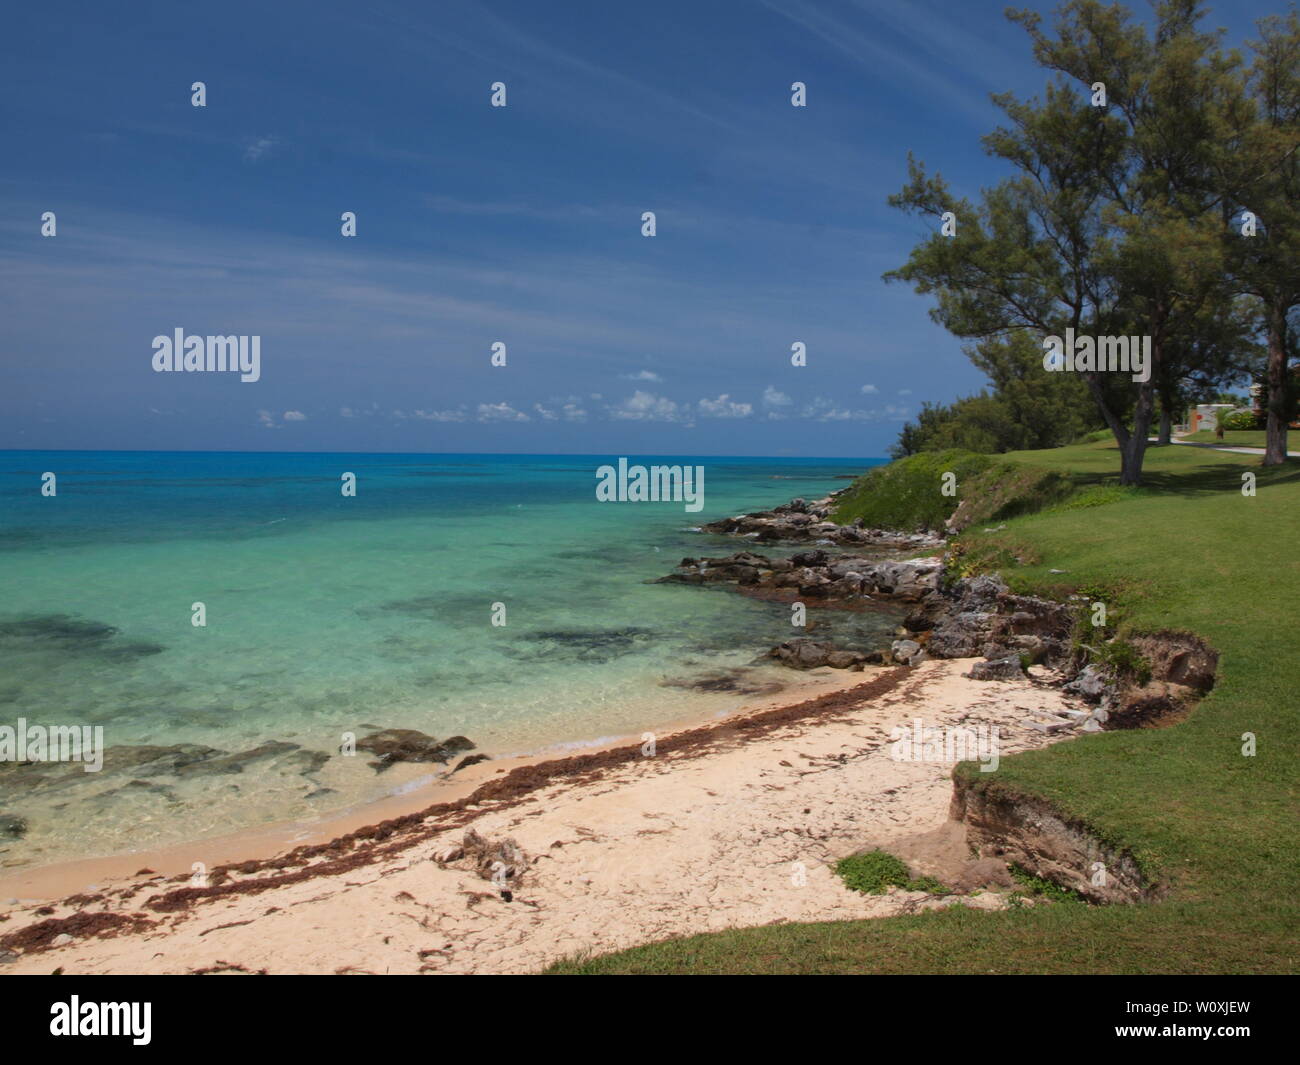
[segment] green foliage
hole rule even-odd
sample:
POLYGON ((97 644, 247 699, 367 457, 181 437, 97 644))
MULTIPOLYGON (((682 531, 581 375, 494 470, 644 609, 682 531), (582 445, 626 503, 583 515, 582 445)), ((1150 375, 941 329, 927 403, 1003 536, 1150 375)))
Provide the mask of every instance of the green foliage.
POLYGON ((1262 420, 1251 411, 1232 411, 1220 415, 1217 420, 1219 426, 1228 431, 1239 431, 1263 429, 1262 420))
POLYGON ((964 578, 991 573, 1013 574, 1017 568, 1026 564, 1036 562, 1037 558, 1031 546, 1002 534, 984 534, 980 531, 972 530, 950 544, 946 557, 945 575, 951 580, 959 577, 964 578))
POLYGON ((985 338, 965 349, 968 356, 988 377, 994 389, 963 398, 947 406, 925 403, 916 420, 905 425, 891 453, 896 458, 921 452, 957 448, 978 453, 999 453, 1011 450, 1049 448, 1069 443, 1090 427, 1100 425, 1100 418, 1089 403, 1085 385, 1078 375, 1045 373, 1042 367, 1042 348, 1026 330, 1003 337, 985 338))
POLYGON ((1024 895, 1046 899, 1056 902, 1086 904, 1086 900, 1074 890, 1063 887, 1043 878, 1033 875, 1017 864, 1011 863, 1008 868, 1013 879, 1020 885, 1024 895))
POLYGON ((948 889, 932 877, 913 877, 909 869, 901 860, 882 850, 876 850, 843 858, 835 865, 835 871, 850 889, 869 894, 883 894, 889 886, 894 886, 911 891, 924 891, 934 894, 948 893, 948 889))
POLYGON ((831 518, 844 525, 860 518, 869 527, 885 527, 906 530, 939 530, 958 505, 963 482, 988 468, 993 462, 989 457, 953 449, 941 452, 917 454, 883 466, 874 467, 854 482, 840 499, 831 518), (941 492, 945 472, 956 476, 958 496, 947 496, 941 492))
POLYGON ((855 481, 839 501, 832 520, 845 524, 861 518, 868 527, 941 530, 950 519, 956 528, 1013 517, 1062 502, 1076 490, 1069 476, 1059 471, 994 460, 990 456, 953 449, 937 452, 924 452, 873 468, 855 481), (945 472, 956 475, 955 496, 945 496, 941 490, 945 472))
MULTIPOLYGON (((1007 120, 983 139, 987 153, 1007 166, 1009 174, 972 201, 956 197, 942 177, 910 157, 907 184, 888 202, 903 211, 936 221, 949 211, 956 219, 955 236, 936 226, 901 267, 884 275, 935 299, 931 317, 955 335, 975 342, 980 355, 1005 338, 1077 335, 1158 337, 1159 357, 1148 380, 1098 370, 1038 375, 1043 378, 1086 376, 1091 400, 1122 446, 1122 482, 1139 484, 1155 399, 1169 415, 1189 387, 1211 388, 1242 374, 1241 353, 1249 348, 1250 316, 1234 304, 1243 289, 1229 259, 1247 241, 1229 240, 1228 207, 1241 208, 1236 193, 1250 173, 1275 169, 1286 141, 1244 145, 1236 132, 1250 123, 1252 107, 1239 55, 1224 51, 1220 36, 1198 24, 1204 12, 1188 0, 1157 4, 1153 26, 1122 6, 1094 0, 1063 0, 1048 30, 1041 15, 1028 10, 1007 13, 1031 35, 1036 61, 1055 75, 1040 96, 1022 99, 1009 92, 993 96, 1007 120), (1091 85, 1105 85, 1104 106, 1091 99, 1091 85)), ((995 402, 1011 403, 1009 386, 995 380, 995 402)))
POLYGON ((1107 667, 1119 678, 1135 681, 1139 685, 1144 685, 1150 682, 1152 675, 1151 666, 1130 642, 1116 638, 1111 640, 1087 645, 1092 660, 1107 667))

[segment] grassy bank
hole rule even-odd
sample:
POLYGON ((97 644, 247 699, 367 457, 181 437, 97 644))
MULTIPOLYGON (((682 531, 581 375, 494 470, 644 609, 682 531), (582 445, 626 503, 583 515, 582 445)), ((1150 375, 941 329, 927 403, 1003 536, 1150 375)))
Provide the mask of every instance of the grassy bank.
POLYGON ((1266 446, 1266 434, 1264 430, 1225 430, 1221 440, 1213 430, 1203 430, 1188 434, 1179 439, 1195 443, 1219 444, 1225 446, 1241 446, 1262 448, 1266 446))
POLYGON ((1226 973, 1295 972, 1299 966, 1300 868, 1294 853, 1299 795, 1295 756, 1300 747, 1300 537, 1300 463, 1264 470, 1253 456, 1174 447, 1151 449, 1143 488, 1119 489, 1110 484, 1119 465, 1113 445, 1100 443, 1000 457, 1028 473, 1067 475, 1077 492, 1034 513, 1011 517, 997 533, 975 525, 961 539, 963 563, 976 569, 995 567, 1019 590, 1060 596, 1078 588, 1105 595, 1124 632, 1190 630, 1221 650, 1218 686, 1183 723, 1168 728, 1093 734, 1004 759, 992 786, 1046 797, 1103 839, 1132 853, 1148 874, 1169 886, 1163 902, 1108 906, 1053 905, 991 913, 956 909, 912 917, 743 929, 644 946, 614 955, 553 967, 557 973, 1071 973, 1079 972, 1226 973), (1241 494, 1243 471, 1258 475, 1256 496, 1241 494), (1242 756, 1243 733, 1256 736, 1256 756, 1242 756))
POLYGON ((919 531, 941 531, 960 503, 963 523, 994 521, 1065 500, 1075 489, 1069 477, 1059 471, 955 449, 917 454, 871 470, 856 480, 838 501, 832 519, 844 525, 860 519, 866 526, 919 531), (944 478, 950 478, 947 492, 943 490, 944 478))

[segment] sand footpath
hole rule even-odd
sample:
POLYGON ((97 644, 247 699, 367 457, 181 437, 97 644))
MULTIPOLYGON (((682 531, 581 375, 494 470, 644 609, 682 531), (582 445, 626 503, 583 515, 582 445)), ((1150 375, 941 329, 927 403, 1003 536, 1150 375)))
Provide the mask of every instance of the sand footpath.
POLYGON ((980 682, 963 677, 972 660, 935 660, 913 669, 899 667, 849 674, 827 671, 824 694, 798 702, 770 703, 720 723, 657 737, 653 756, 633 744, 500 773, 472 794, 275 859, 215 869, 208 888, 151 872, 103 881, 95 892, 51 903, 0 906, 1 973, 193 973, 197 972, 344 973, 522 973, 581 952, 602 953, 662 938, 765 923, 883 916, 935 905, 1002 906, 996 893, 939 898, 909 891, 869 897, 846 889, 830 868, 837 859, 861 849, 944 829, 952 789, 949 762, 897 760, 890 730, 921 720, 931 729, 997 727, 1001 757, 1056 740, 1023 724, 1028 715, 1081 705, 1042 681, 980 682), (487 843, 487 851, 458 854, 469 830, 487 843))

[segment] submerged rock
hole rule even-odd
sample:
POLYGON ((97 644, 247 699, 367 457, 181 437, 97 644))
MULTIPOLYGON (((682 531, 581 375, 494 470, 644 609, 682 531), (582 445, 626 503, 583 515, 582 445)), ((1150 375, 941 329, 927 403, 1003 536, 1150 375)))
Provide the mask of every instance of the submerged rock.
POLYGON ((700 676, 664 679, 659 683, 663 686, 704 692, 731 693, 750 696, 775 694, 783 689, 783 685, 774 681, 764 680, 751 676, 749 670, 735 668, 726 670, 708 673, 700 676))
POLYGON ((357 741, 356 748, 377 755, 378 759, 368 764, 380 772, 398 762, 436 763, 445 764, 454 754, 474 749, 475 744, 463 736, 455 736, 443 741, 413 729, 387 729, 372 734, 357 741))
POLYGON ((468 755, 460 760, 451 771, 453 774, 463 769, 485 761, 490 760, 490 756, 483 753, 468 755))
POLYGON ((28 830, 28 823, 25 818, 12 814, 0 813, 0 840, 22 838, 28 830))
POLYGON ((270 741, 250 750, 221 755, 181 766, 177 771, 177 775, 183 778, 191 776, 242 773, 246 767, 260 761, 277 758, 301 750, 297 744, 281 741, 270 741))
POLYGON ((92 655, 113 660, 126 660, 162 653, 166 648, 157 644, 140 641, 117 641, 120 630, 103 622, 89 621, 65 614, 48 614, 31 616, 0 622, 0 643, 24 646, 33 649, 48 647, 63 653, 92 655))

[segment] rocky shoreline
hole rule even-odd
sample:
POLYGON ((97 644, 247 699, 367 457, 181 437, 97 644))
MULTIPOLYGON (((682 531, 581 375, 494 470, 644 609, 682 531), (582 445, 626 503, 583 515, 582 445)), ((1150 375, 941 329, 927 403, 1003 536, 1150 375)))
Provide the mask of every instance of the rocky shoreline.
POLYGON ((1125 674, 1101 661, 1089 661, 1089 648, 1081 637, 1090 599, 1074 594, 1065 602, 1013 593, 999 575, 959 576, 948 569, 943 537, 837 524, 830 520, 838 492, 812 503, 799 499, 767 511, 739 515, 705 525, 702 531, 752 539, 774 546, 815 541, 819 546, 781 558, 746 549, 724 557, 688 557, 659 582, 696 585, 719 584, 813 608, 830 607, 866 609, 873 600, 913 606, 887 648, 844 648, 806 636, 796 636, 771 649, 765 657, 801 671, 821 667, 858 670, 869 664, 917 666, 929 659, 981 658, 966 675, 977 680, 1018 680, 1029 676, 1084 699, 1092 708, 1025 720, 1025 725, 1047 732, 1143 727, 1183 713, 1214 684, 1218 654, 1191 635, 1174 633, 1137 637, 1129 644, 1144 664, 1141 673, 1125 674), (934 552, 911 559, 882 559, 861 553, 865 546, 934 552), (858 548, 853 552, 835 551, 834 546, 858 548))
POLYGON ((769 510, 739 515, 709 523, 701 527, 704 532, 747 537, 762 542, 796 542, 817 541, 842 545, 895 547, 913 549, 940 546, 944 540, 926 533, 905 533, 892 530, 865 527, 861 520, 844 526, 829 520, 837 500, 847 489, 843 489, 813 502, 798 498, 769 510))

